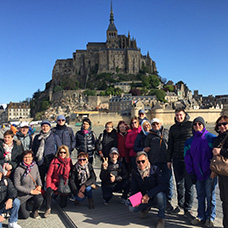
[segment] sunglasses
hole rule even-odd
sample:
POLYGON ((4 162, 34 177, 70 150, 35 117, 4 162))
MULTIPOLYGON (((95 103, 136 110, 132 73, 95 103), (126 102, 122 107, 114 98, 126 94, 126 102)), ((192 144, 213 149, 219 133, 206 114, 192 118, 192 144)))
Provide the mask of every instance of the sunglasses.
POLYGON ((78 161, 86 161, 88 159, 84 158, 79 158, 78 161))
POLYGON ((152 122, 152 126, 160 125, 158 124, 160 123, 155 123, 157 122, 153 123, 152 122))
POLYGON ((130 124, 136 124, 138 122, 136 121, 135 121, 130 124))
POLYGON ((197 126, 197 125, 200 126, 202 125, 202 123, 195 123, 192 125, 197 126))
POLYGON ((66 120, 62 119, 59 119, 58 122, 64 122, 66 120))
POLYGON ((143 165, 145 162, 145 160, 138 160, 137 163, 138 164, 142 163, 143 165))
POLYGON ((62 151, 61 151, 58 153, 62 154, 66 154, 65 150, 64 152, 62 151))
POLYGON ((219 127, 223 125, 224 126, 226 126, 228 123, 228 122, 224 122, 222 123, 218 123, 217 126, 219 127))

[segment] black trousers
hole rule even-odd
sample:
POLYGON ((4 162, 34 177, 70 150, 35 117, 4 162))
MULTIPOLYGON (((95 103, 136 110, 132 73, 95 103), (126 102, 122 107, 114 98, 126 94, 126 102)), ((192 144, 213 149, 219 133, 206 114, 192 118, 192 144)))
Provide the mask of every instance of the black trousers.
MULTIPOLYGON (((49 187, 48 189, 47 187, 46 194, 46 210, 51 208, 51 206, 52 196, 55 191, 53 190, 49 187)), ((67 199, 68 195, 64 195, 60 194, 60 199, 59 204, 61 208, 62 206, 62 208, 67 206, 67 199)))
POLYGON ((31 211, 34 212, 37 210, 39 210, 43 202, 43 197, 40 193, 39 195, 35 195, 31 198, 26 201, 22 204, 20 205, 19 214, 19 218, 22 219, 26 219, 30 216, 30 209, 32 209, 31 211), (32 205, 32 208, 29 208, 29 205, 28 204, 32 205))
POLYGON ((219 181, 220 197, 222 202, 223 214, 223 224, 224 228, 228 228, 228 192, 227 194, 228 190, 228 176, 219 176, 219 181))

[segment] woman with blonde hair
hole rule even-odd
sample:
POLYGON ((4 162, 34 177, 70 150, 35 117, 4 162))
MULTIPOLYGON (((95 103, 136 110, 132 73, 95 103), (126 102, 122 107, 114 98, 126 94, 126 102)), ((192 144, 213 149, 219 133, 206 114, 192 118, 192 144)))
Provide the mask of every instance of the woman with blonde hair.
MULTIPOLYGON (((72 168, 72 160, 71 160, 68 147, 65 145, 61 145, 58 149, 56 156, 52 161, 49 167, 49 169, 47 173, 46 182, 46 210, 44 216, 44 217, 48 217, 50 215, 51 211, 51 198, 54 192, 57 192, 60 181, 60 177, 62 176, 64 180, 65 184, 68 181, 71 168, 72 168)), ((60 194, 60 206, 62 207, 66 207, 67 203, 67 195, 65 194, 60 194)))

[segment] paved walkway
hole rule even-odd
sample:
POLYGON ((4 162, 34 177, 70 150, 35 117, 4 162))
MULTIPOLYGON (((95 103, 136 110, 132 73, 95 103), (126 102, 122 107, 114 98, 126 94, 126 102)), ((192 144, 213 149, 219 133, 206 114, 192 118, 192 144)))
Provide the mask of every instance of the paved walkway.
MULTIPOLYGON (((88 210, 88 203, 87 199, 78 206, 74 206, 74 202, 69 202, 68 207, 64 210, 78 228, 92 228, 96 226, 104 228, 130 227, 138 228, 145 227, 155 227, 157 220, 157 210, 153 209, 149 212, 149 216, 144 219, 140 219, 137 214, 133 214, 129 212, 128 207, 120 203, 120 194, 116 194, 110 202, 108 206, 104 206, 101 194, 101 188, 99 188, 93 192, 95 205, 95 210, 88 210)), ((181 214, 176 215, 167 215, 166 220, 166 228, 183 227, 197 227, 191 225, 187 219, 181 214)), ((217 217, 215 223, 215 227, 222 227, 222 214, 221 201, 219 200, 218 189, 217 191, 217 205, 218 203, 217 212, 217 217)), ((100 186, 99 172, 100 174, 100 166, 99 161, 94 167, 97 177, 97 182, 100 186)), ((197 205, 196 198, 194 202, 193 211, 194 215, 196 215, 197 205)), ((176 206, 176 195, 174 195, 172 204, 176 206)))

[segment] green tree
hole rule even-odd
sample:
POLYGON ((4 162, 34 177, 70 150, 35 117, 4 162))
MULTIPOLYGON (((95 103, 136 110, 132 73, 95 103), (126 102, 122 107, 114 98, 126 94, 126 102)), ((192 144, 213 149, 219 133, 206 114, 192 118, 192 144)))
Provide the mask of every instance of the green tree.
POLYGON ((86 90, 82 93, 86 96, 95 96, 96 94, 96 90, 88 90, 90 89, 86 90))
POLYGON ((174 90, 174 86, 170 85, 165 85, 164 88, 171 92, 175 91, 174 90))
POLYGON ((164 101, 164 99, 166 94, 164 90, 158 89, 152 89, 151 91, 150 89, 149 95, 155 95, 159 101, 164 101))
POLYGON ((160 82, 160 81, 157 75, 151 74, 153 75, 149 75, 151 88, 154 89, 155 89, 159 86, 160 82))

